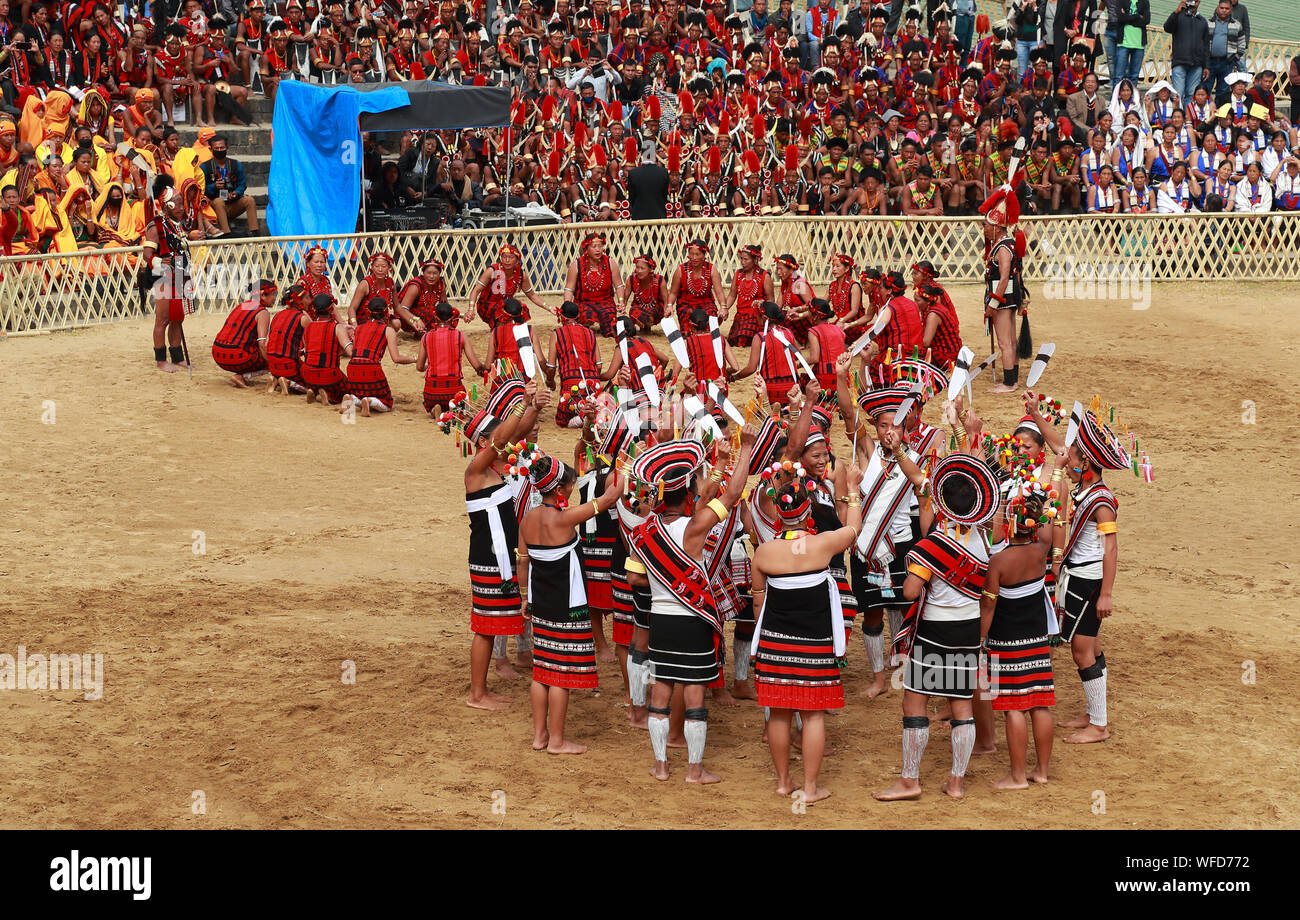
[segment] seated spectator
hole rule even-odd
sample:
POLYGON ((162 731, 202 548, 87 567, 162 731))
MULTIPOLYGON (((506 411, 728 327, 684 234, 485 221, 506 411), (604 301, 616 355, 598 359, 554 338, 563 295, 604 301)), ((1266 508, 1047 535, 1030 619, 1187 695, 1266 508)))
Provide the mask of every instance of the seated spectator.
POLYGON ((1119 213, 1121 208, 1121 196, 1114 183, 1114 170, 1109 164, 1105 164, 1094 174, 1087 195, 1087 213, 1119 213))
POLYGON ((1194 202, 1200 197, 1200 185, 1189 177, 1186 161, 1179 160, 1173 163, 1170 169, 1168 178, 1158 186, 1157 197, 1157 212, 1163 214, 1186 214, 1198 211, 1194 202))
POLYGON ((255 200, 247 193, 247 185, 243 165, 237 160, 228 156, 229 145, 226 136, 217 134, 209 142, 212 158, 201 164, 204 186, 204 195, 209 200, 216 215, 216 222, 222 235, 231 233, 230 221, 241 215, 245 215, 248 234, 257 235, 259 226, 255 200))
POLYGON ((1293 151, 1281 162, 1280 171, 1272 178, 1275 203, 1278 211, 1300 211, 1300 159, 1297 155, 1300 151, 1293 151))
POLYGON ((1144 167, 1138 166, 1134 168, 1129 186, 1122 191, 1123 212, 1133 214, 1143 214, 1152 212, 1155 208, 1156 193, 1148 184, 1148 174, 1144 167))
POLYGON ((1237 184, 1233 209, 1239 212, 1254 213, 1267 213, 1273 209, 1273 190, 1268 180, 1263 177, 1262 168, 1258 162, 1253 162, 1247 167, 1245 177, 1237 184))
POLYGON ((372 188, 370 193, 371 207, 380 210, 394 210, 411 206, 417 202, 417 192, 404 180, 397 163, 389 162, 383 165, 380 182, 372 188))

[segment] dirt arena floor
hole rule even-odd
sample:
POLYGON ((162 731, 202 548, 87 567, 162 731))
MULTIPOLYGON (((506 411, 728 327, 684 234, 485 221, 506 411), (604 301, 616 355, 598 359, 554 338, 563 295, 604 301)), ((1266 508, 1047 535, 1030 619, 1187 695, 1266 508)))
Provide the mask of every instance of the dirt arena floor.
MULTIPOLYGON (((948 727, 936 723, 921 771, 926 794, 919 802, 882 805, 870 797, 900 772, 900 690, 866 702, 866 657, 855 630, 846 680, 847 707, 828 719, 834 745, 821 777, 834 796, 800 815, 778 794, 757 706, 712 707, 706 764, 725 779, 707 790, 684 785, 685 751, 671 752, 672 782, 651 780, 648 736, 627 726, 617 665, 601 665, 601 691, 573 693, 569 735, 592 749, 580 758, 532 753, 526 680, 489 683, 515 700, 505 714, 466 709, 468 642, 467 534, 459 453, 420 409, 421 380, 413 368, 388 369, 398 399, 394 413, 345 425, 333 409, 230 387, 208 351, 221 317, 193 317, 186 325, 198 366, 193 378, 153 370, 147 321, 0 342, 0 417, 6 485, 0 541, 0 653, 103 653, 104 698, 86 701, 80 691, 9 691, 0 700, 9 739, 0 789, 0 826, 52 828, 498 828, 1152 828, 1291 827, 1300 819, 1300 797, 1292 776, 1300 729, 1294 715, 1297 627, 1295 408, 1300 286, 1181 284, 1156 288, 1149 310, 1133 310, 1127 301, 1036 301, 1035 340, 1059 345, 1040 389, 1065 401, 1101 393, 1129 418, 1155 463, 1155 484, 1112 473, 1122 512, 1115 617, 1105 625, 1112 740, 1100 745, 1069 747, 1058 728, 1049 785, 997 794, 988 785, 1007 771, 1005 751, 972 759, 967 800, 956 803, 938 792, 949 765, 948 727), (356 684, 341 680, 346 661, 356 662, 356 684)), ((1021 412, 1018 398, 988 396, 991 374, 977 383, 975 408, 994 432, 1008 431, 1021 412)), ((1056 651, 1059 717, 1082 712, 1082 689, 1067 651, 1056 651)), ((970 345, 983 357, 977 290, 954 289, 970 345)), ((574 436, 547 423, 542 444, 567 455, 574 436)), ((481 356, 486 334, 478 321, 468 327, 481 356)))

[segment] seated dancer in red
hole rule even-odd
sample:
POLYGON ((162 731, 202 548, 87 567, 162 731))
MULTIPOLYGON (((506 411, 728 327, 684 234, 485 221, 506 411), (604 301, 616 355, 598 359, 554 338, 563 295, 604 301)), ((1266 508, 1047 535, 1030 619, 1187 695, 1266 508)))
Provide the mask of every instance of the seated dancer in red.
POLYGON ((641 253, 634 258, 634 270, 623 299, 623 310, 631 319, 637 331, 646 333, 664 317, 664 306, 667 295, 667 284, 663 276, 657 273, 655 259, 641 253))
POLYGON ((646 395, 645 383, 638 371, 638 356, 644 354, 651 370, 659 378, 661 369, 668 366, 672 357, 659 351, 647 338, 635 334, 632 320, 627 316, 621 316, 617 322, 624 325, 628 356, 628 365, 624 364, 621 348, 616 348, 609 367, 602 376, 602 380, 617 380, 619 386, 628 386, 637 397, 646 395), (626 368, 627 376, 622 374, 626 368))
POLYGON ((690 364, 690 370, 696 377, 698 394, 706 393, 706 382, 716 382, 725 393, 729 390, 728 379, 738 368, 726 339, 719 337, 723 357, 722 366, 718 365, 717 356, 709 327, 709 315, 699 308, 689 315, 690 325, 684 329, 688 334, 683 338, 690 364))
POLYGON ((602 337, 613 337, 616 314, 615 295, 623 293, 624 287, 619 266, 605 253, 606 237, 603 232, 589 232, 582 240, 580 254, 568 268, 564 291, 565 298, 574 300, 582 308, 581 323, 596 329, 602 337))
POLYGON ((912 355, 915 350, 919 350, 922 340, 922 326, 920 312, 916 303, 904 295, 906 285, 901 272, 891 271, 882 279, 882 288, 888 299, 880 309, 889 313, 888 323, 882 332, 867 348, 863 354, 869 362, 868 369, 872 380, 876 386, 892 386, 892 376, 889 365, 895 358, 912 355))
POLYGON ((583 398, 594 397, 600 386, 601 364, 596 336, 591 329, 581 324, 581 310, 575 302, 567 301, 562 305, 559 318, 561 323, 553 332, 548 358, 543 364, 547 388, 554 389, 555 375, 558 369, 560 388, 556 411, 556 424, 560 427, 579 427, 581 423, 580 403, 583 398))
POLYGON ((780 285, 778 301, 784 312, 786 324, 800 347, 806 347, 808 340, 808 334, 813 322, 809 308, 812 300, 815 295, 794 256, 789 254, 783 254, 775 258, 775 273, 780 285))
POLYGON ((453 308, 445 301, 437 305, 435 312, 435 324, 421 337, 415 368, 425 374, 423 406, 433 419, 440 416, 452 398, 464 390, 461 356, 465 356, 478 374, 484 373, 489 365, 479 362, 470 342, 463 332, 452 326, 453 308))
MULTIPOLYGON (((492 391, 511 380, 528 380, 525 367, 520 356, 519 345, 515 330, 522 325, 528 333, 529 341, 534 342, 532 328, 522 320, 524 308, 516 298, 508 298, 502 309, 504 320, 492 329, 484 370, 492 372, 492 391)), ((533 342, 534 355, 537 355, 537 343, 533 342)))
POLYGON ((864 309, 863 287, 853 275, 855 260, 850 256, 843 254, 834 254, 831 259, 832 280, 829 286, 826 299, 830 302, 836 323, 843 330, 846 344, 851 344, 864 333, 870 316, 864 309))
POLYGON ((264 279, 260 283, 259 295, 242 303, 233 309, 213 341, 212 350, 214 362, 224 370, 231 372, 230 385, 246 389, 250 380, 268 369, 267 348, 270 320, 269 310, 275 303, 277 288, 273 282, 264 279))
POLYGON ((300 363, 304 331, 311 321, 309 306, 310 302, 302 285, 294 284, 282 296, 282 308, 271 320, 268 333, 267 352, 267 364, 272 378, 267 393, 273 393, 278 385, 283 395, 288 395, 291 388, 296 392, 305 392, 306 388, 301 375, 300 363))
MULTIPOLYGON (((436 259, 428 259, 421 263, 420 274, 408 281, 401 289, 395 311, 403 331, 420 337, 437 323, 455 329, 462 317, 460 311, 453 308, 451 320, 443 324, 436 316, 437 306, 447 300, 445 280, 442 275, 443 263, 436 259)), ((474 317, 472 313, 464 318, 468 322, 474 317)))
POLYGON ((809 344, 809 360, 823 390, 827 392, 834 392, 836 385, 836 360, 846 349, 846 338, 843 328, 835 322, 834 310, 828 300, 817 298, 812 301, 811 311, 816 323, 810 331, 809 344))
MULTIPOLYGON (((485 268, 471 290, 467 300, 475 305, 478 315, 489 325, 493 327, 504 320, 501 310, 507 298, 523 295, 535 305, 545 310, 546 306, 540 299, 523 269, 520 250, 507 242, 500 247, 498 260, 485 268)), ((529 313, 526 307, 523 313, 524 322, 529 320, 529 313)))
POLYGON ((735 313, 726 342, 734 347, 747 346, 760 331, 763 324, 762 302, 775 299, 771 274, 761 266, 762 248, 757 244, 748 244, 739 250, 740 267, 734 274, 728 306, 735 313))
POLYGON ((416 364, 416 357, 402 355, 397 348, 397 331, 391 326, 387 300, 380 296, 374 296, 358 314, 359 323, 353 338, 352 353, 347 370, 346 393, 339 410, 341 414, 357 406, 364 417, 370 417, 371 411, 386 412, 392 409, 394 400, 382 366, 382 360, 386 352, 397 365, 416 364))
POLYGON ((769 403, 775 406, 788 404, 791 387, 795 386, 797 373, 793 358, 777 336, 778 330, 786 340, 792 342, 792 335, 788 327, 783 324, 783 312, 778 304, 772 301, 763 302, 764 326, 751 342, 749 361, 746 367, 733 375, 732 380, 744 378, 758 371, 769 403))
POLYGON ((375 252, 368 261, 368 272, 355 288, 348 307, 348 316, 349 324, 355 325, 357 321, 357 314, 362 305, 369 303, 373 297, 382 297, 386 303, 390 313, 395 310, 397 303, 396 290, 392 275, 393 261, 391 256, 382 252, 375 252))
POLYGON ((321 294, 330 295, 332 304, 335 300, 331 281, 328 274, 329 258, 327 250, 318 245, 314 245, 307 251, 304 261, 304 273, 298 282, 304 287, 308 299, 313 305, 313 311, 316 297, 321 294))
POLYGON ((917 289, 917 305, 922 317, 923 327, 921 348, 930 352, 930 362, 947 372, 951 370, 962 347, 960 324, 954 305, 946 291, 935 282, 922 282, 917 289))
POLYGON ((687 247, 687 261, 680 264, 674 272, 668 293, 665 311, 675 309, 679 328, 684 329, 687 325, 691 311, 698 308, 711 315, 719 316, 720 322, 725 322, 728 315, 721 276, 716 266, 707 260, 708 245, 699 239, 690 242, 687 247))
POLYGON ((345 395, 347 378, 339 366, 342 356, 351 356, 352 350, 349 327, 339 322, 335 314, 333 295, 321 292, 311 299, 311 309, 313 320, 303 333, 303 360, 301 366, 302 379, 308 389, 307 402, 315 402, 319 397, 329 404, 339 404, 345 395))

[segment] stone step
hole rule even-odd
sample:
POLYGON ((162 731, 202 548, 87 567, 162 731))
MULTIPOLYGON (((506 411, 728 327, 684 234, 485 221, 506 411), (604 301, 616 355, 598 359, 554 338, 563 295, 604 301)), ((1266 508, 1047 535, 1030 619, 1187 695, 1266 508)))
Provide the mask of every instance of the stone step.
MULTIPOLYGON (((248 126, 219 125, 216 129, 217 133, 224 135, 228 138, 232 152, 262 152, 269 151, 271 140, 271 129, 269 124, 248 126)), ((178 123, 176 127, 181 137, 181 146, 190 146, 196 139, 200 129, 196 126, 178 123)))

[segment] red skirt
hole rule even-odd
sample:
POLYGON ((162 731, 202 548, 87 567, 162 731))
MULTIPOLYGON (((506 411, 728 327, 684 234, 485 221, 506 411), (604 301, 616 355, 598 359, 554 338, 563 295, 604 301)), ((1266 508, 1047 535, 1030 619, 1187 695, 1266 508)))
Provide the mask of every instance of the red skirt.
POLYGON ((766 388, 767 398, 770 403, 774 405, 786 405, 789 400, 789 391, 795 384, 795 380, 787 378, 787 379, 772 381, 766 381, 766 388))
POLYGON ((358 398, 375 398, 391 409, 394 402, 392 393, 381 365, 377 363, 358 363, 354 361, 348 364, 346 392, 358 398))
POLYGON ((514 578, 503 582, 494 566, 470 566, 470 575, 472 604, 471 629, 475 634, 491 636, 504 635, 522 635, 525 629, 519 592, 514 578))
POLYGON ((809 711, 840 708, 844 706, 843 688, 832 644, 793 636, 774 636, 764 628, 754 652, 755 687, 759 706, 809 711))
POLYGON ((185 302, 183 298, 160 298, 157 301, 159 311, 166 316, 168 324, 184 322, 185 314, 185 302))
POLYGON ((657 300, 651 304, 633 303, 628 310, 628 315, 636 326, 648 327, 658 323, 663 319, 663 304, 657 300))
POLYGON ((591 542, 584 542, 582 549, 582 563, 589 609, 596 612, 609 612, 612 607, 612 560, 618 535, 602 536, 597 534, 591 542))
POLYGON ((268 368, 272 375, 278 378, 284 378, 302 384, 303 382, 298 361, 294 359, 270 355, 267 360, 268 368))
POLYGON ((533 626, 533 680, 545 686, 575 689, 591 689, 599 686, 592 624, 587 609, 543 611, 535 605, 532 610, 533 626))
POLYGON ((726 341, 733 347, 749 347, 752 343, 753 338, 762 331, 764 317, 758 310, 751 307, 739 309, 733 321, 726 341))
POLYGON ((809 334, 812 327, 812 321, 810 316, 803 316, 801 317, 787 318, 786 325, 793 335, 799 346, 806 347, 808 343, 809 334))
POLYGON ((423 394, 423 404, 426 412, 431 411, 435 404, 440 404, 445 408, 450 400, 465 389, 461 376, 434 377, 426 376, 423 394))
POLYGON ((703 309, 709 316, 717 316, 718 311, 715 303, 711 300, 698 300, 694 298, 679 300, 676 306, 676 311, 679 327, 683 332, 683 336, 688 326, 690 313, 697 309, 703 309))
POLYGON ((267 360, 263 358, 259 349, 255 348, 232 347, 213 344, 212 349, 213 361, 224 370, 237 374, 253 373, 268 369, 267 360))
POLYGON ((585 325, 598 324, 599 334, 603 337, 613 337, 615 333, 615 324, 617 313, 614 301, 612 300, 585 301, 579 304, 581 308, 580 321, 585 325))
POLYGON ((341 402, 343 397, 347 392, 347 378, 338 367, 316 368, 303 365, 301 369, 303 384, 309 388, 323 390, 328 403, 337 404, 341 402))

